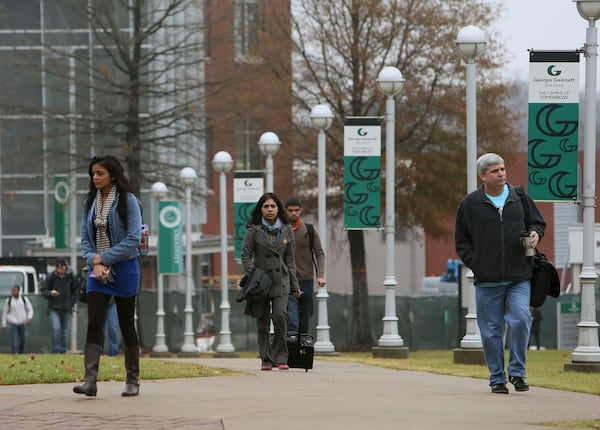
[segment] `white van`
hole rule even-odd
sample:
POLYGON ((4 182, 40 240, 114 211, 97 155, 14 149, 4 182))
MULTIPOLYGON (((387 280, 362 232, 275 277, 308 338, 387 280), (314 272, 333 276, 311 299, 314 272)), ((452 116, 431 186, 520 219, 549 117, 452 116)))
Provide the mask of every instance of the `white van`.
POLYGON ((21 288, 21 292, 26 295, 39 294, 40 292, 40 283, 36 269, 32 266, 16 265, 0 265, 0 297, 6 297, 12 295, 12 287, 18 284, 21 288))

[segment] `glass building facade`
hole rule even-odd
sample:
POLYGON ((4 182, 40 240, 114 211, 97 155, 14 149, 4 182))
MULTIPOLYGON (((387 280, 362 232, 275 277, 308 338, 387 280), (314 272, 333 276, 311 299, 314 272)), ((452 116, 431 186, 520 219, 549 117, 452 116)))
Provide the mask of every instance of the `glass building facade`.
POLYGON ((32 241, 52 247, 58 245, 60 233, 65 224, 74 226, 77 237, 83 196, 88 190, 88 162, 93 155, 111 153, 120 158, 125 165, 137 165, 141 174, 129 179, 139 188, 143 206, 150 207, 150 187, 154 181, 166 182, 176 198, 182 200, 182 187, 178 179, 181 168, 188 166, 196 170, 199 177, 194 202, 194 232, 200 232, 200 225, 206 221, 206 205, 201 190, 206 190, 206 139, 203 127, 204 111, 204 28, 201 2, 185 1, 175 10, 167 12, 161 1, 117 0, 3 0, 0 6, 0 256, 24 256, 32 241), (159 20, 162 25, 150 30, 159 20))

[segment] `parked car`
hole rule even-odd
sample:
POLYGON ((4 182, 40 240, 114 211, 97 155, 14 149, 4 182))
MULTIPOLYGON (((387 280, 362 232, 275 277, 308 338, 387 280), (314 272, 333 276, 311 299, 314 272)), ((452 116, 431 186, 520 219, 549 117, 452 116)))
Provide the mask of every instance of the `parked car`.
POLYGON ((13 286, 18 284, 21 288, 21 292, 26 295, 39 294, 40 292, 40 281, 36 270, 33 266, 17 265, 0 265, 0 296, 7 297, 11 295, 13 286))

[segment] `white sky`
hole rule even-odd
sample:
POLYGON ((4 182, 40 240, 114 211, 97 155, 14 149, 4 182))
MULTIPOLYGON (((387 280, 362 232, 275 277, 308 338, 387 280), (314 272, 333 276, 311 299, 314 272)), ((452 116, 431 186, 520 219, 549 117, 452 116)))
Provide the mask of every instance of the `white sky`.
MULTIPOLYGON (((576 3, 571 0, 493 0, 504 5, 504 13, 497 23, 505 44, 509 49, 508 57, 511 61, 507 68, 520 80, 527 80, 529 67, 528 49, 541 50, 568 50, 581 48, 585 42, 587 23, 577 12, 576 3)), ((585 58, 580 56, 580 67, 583 72, 585 68, 585 58)), ((487 49, 493 49, 493 40, 489 40, 487 49)), ((600 26, 600 21, 595 25, 600 26)), ((583 83, 583 73, 581 80, 583 83)))

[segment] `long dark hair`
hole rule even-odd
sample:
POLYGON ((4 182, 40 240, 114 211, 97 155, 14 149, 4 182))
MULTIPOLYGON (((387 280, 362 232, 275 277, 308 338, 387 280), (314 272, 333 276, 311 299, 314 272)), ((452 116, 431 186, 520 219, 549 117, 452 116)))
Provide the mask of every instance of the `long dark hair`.
POLYGON ((111 177, 119 195, 117 211, 123 222, 127 223, 127 194, 131 192, 129 182, 124 173, 123 166, 117 158, 111 155, 106 155, 102 156, 97 156, 92 158, 89 164, 88 170, 89 178, 89 190, 84 201, 84 212, 87 215, 97 194, 97 190, 93 182, 93 174, 92 170, 95 165, 99 165, 107 170, 111 177))
POLYGON ((260 225, 262 224, 262 213, 261 209, 266 200, 271 199, 275 202, 278 208, 278 216, 284 224, 288 224, 290 222, 286 212, 283 205, 279 199, 275 194, 269 192, 264 194, 260 197, 251 213, 249 224, 260 225))

